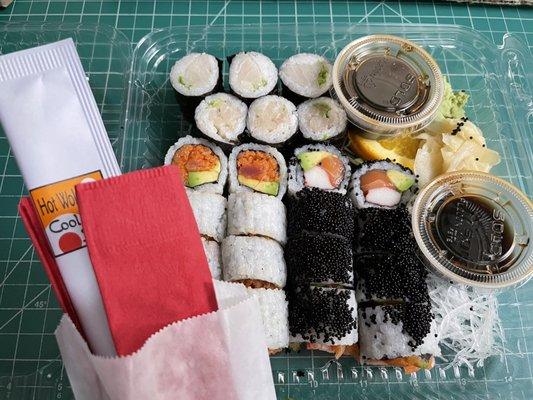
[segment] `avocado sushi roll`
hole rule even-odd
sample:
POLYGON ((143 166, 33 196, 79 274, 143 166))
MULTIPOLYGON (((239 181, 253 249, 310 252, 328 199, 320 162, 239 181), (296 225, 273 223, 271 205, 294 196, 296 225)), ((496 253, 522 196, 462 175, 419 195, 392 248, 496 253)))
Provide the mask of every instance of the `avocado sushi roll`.
POLYGON ((272 92, 277 84, 278 76, 278 72, 276 67, 270 58, 259 52, 242 52, 233 56, 230 61, 229 74, 229 84, 232 92, 244 100, 251 99, 255 99, 268 94, 272 92))
POLYGON ((298 103, 308 98, 316 98, 325 94, 332 87, 332 65, 327 59, 317 54, 305 53, 301 53, 292 56, 285 61, 280 68, 279 76, 283 84, 283 92, 284 96, 290 98, 298 103))
POLYGON ((222 62, 211 55, 206 53, 190 53, 175 62, 170 72, 170 82, 175 90, 178 102, 181 106, 184 117, 189 120, 192 120, 195 108, 205 96, 222 88, 222 62))
POLYGON ((268 144, 279 145, 284 143, 291 139, 298 129, 298 121, 297 110, 293 103, 283 97, 272 95, 268 95, 260 98, 252 102, 248 110, 247 123, 246 123, 248 134, 257 141, 268 144))
POLYGON ((286 234, 286 212, 284 204, 276 197, 266 194, 254 192, 241 191, 236 193, 231 193, 228 198, 228 224, 227 231, 228 235, 256 235, 270 238, 275 240, 281 244, 285 244, 287 239, 286 234))
POLYGON ((178 165, 185 186, 196 191, 212 192, 222 194, 227 178, 227 158, 220 148, 206 140, 195 138, 191 136, 186 136, 178 140, 168 151, 165 157, 164 165, 178 165))
POLYGON ((347 125, 347 116, 345 111, 337 101, 326 97, 315 98, 308 100, 299 105, 297 111, 298 111, 299 129, 305 139, 316 142, 331 141, 341 144, 344 139, 347 125))
POLYGON ((287 171, 285 161, 280 152, 269 146, 251 143, 238 146, 233 149, 229 157, 229 189, 231 193, 243 191, 263 193, 281 199, 284 195, 286 191, 287 181, 287 171))
POLYGON ((190 205, 194 214, 200 235, 209 240, 213 240, 220 243, 225 236, 227 220, 226 211, 227 203, 226 198, 219 194, 206 192, 197 192, 188 189, 187 193, 190 205))
POLYGON ((283 250, 279 243, 271 239, 257 236, 231 236, 226 237, 223 241, 221 249, 222 253, 223 271, 224 280, 244 283, 246 287, 259 288, 284 288, 287 279, 285 261, 283 255, 283 250))
POLYGON ((318 144, 314 145, 307 145, 296 149, 289 163, 289 175, 288 186, 289 194, 293 195, 305 188, 317 188, 326 191, 339 192, 337 193, 346 194, 347 189, 350 176, 350 167, 348 158, 343 156, 339 150, 333 146, 329 146, 318 144))
POLYGON ((240 135, 244 132, 246 125, 247 108, 246 104, 234 96, 224 93, 217 93, 206 97, 201 101, 195 111, 194 117, 196 125, 200 132, 209 138, 221 143, 233 145, 239 142, 240 135))
POLYGON ((373 207, 386 208, 394 208, 401 204, 407 204, 414 196, 418 190, 418 186, 414 175, 411 170, 389 160, 383 160, 379 161, 366 162, 359 166, 354 172, 351 179, 350 188, 350 195, 357 209, 373 207))
POLYGON ((211 273, 213 278, 219 280, 221 277, 221 261, 220 248, 219 244, 215 241, 206 239, 202 237, 201 239, 206 257, 209 267, 211 273))

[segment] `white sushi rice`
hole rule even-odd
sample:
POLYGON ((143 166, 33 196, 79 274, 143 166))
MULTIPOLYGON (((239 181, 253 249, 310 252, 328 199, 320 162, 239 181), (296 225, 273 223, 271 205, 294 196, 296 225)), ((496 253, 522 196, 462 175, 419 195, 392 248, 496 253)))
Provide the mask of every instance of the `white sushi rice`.
MULTIPOLYGON (((361 188, 360 177, 371 170, 395 170, 410 176, 415 179, 414 174, 409 169, 405 168, 398 164, 391 161, 382 160, 370 163, 364 163, 354 171, 350 181, 349 195, 357 209, 374 207, 391 209, 396 207, 397 205, 393 206, 388 206, 378 205, 367 201, 361 188)), ((400 194, 399 204, 407 204, 414 196, 417 190, 416 182, 411 188, 400 194)))
POLYGON ((288 100, 282 97, 273 95, 265 96, 253 101, 249 108, 246 125, 250 136, 259 141, 270 144, 278 144, 283 143, 290 139, 296 132, 298 128, 298 119, 297 110, 294 104, 288 100))
POLYGON ((221 277, 221 260, 220 247, 218 243, 212 240, 208 240, 202 237, 202 242, 207 261, 213 278, 219 280, 221 277))
POLYGON ((220 73, 217 59, 213 56, 205 53, 190 53, 176 62, 171 69, 170 76, 170 81, 175 90, 179 93, 185 96, 202 96, 212 91, 215 87, 220 77, 220 73))
POLYGON ((259 288, 257 289, 247 288, 248 293, 256 296, 259 303, 266 339, 267 347, 272 350, 280 349, 288 347, 289 341, 288 314, 288 303, 285 297, 285 291, 278 289, 269 289, 259 288))
POLYGON ((280 68, 279 76, 285 86, 298 95, 311 98, 315 98, 320 96, 327 92, 331 87, 332 83, 332 65, 327 59, 317 54, 305 53, 301 53, 292 56, 285 61, 280 68))
POLYGON ((223 276, 225 281, 235 281, 248 279, 259 280, 271 283, 280 288, 284 288, 286 281, 286 267, 283 255, 283 249, 276 241, 262 237, 252 236, 228 236, 223 240, 222 245, 223 276))
POLYGON ((222 194, 227 180, 228 171, 227 168, 227 157, 219 147, 204 139, 199 138, 195 138, 189 135, 181 138, 174 144, 170 147, 165 156, 164 161, 164 165, 170 165, 175 154, 180 148, 186 145, 202 145, 211 149, 219 159, 220 165, 220 171, 218 179, 216 182, 203 184, 189 189, 200 192, 210 192, 220 194, 222 194))
POLYGON ((432 321, 430 331, 424 339, 424 342, 413 351, 408 343, 412 340, 411 336, 406 333, 402 333, 403 329, 403 321, 396 324, 392 323, 390 317, 387 322, 383 322, 385 314, 381 305, 373 307, 359 308, 359 338, 360 354, 368 359, 379 360, 386 358, 390 359, 415 355, 423 355, 428 354, 436 356, 440 356, 440 349, 438 343, 438 339, 435 335, 437 331, 436 325, 434 320, 432 321), (368 327, 364 322, 370 319, 370 315, 376 315, 375 323, 370 323, 368 327), (366 312, 366 319, 361 315, 366 312))
MULTIPOLYGON (((341 338, 331 338, 326 342, 323 332, 317 335, 316 331, 312 329, 310 333, 311 336, 316 338, 315 343, 319 344, 334 345, 342 345, 349 346, 358 343, 359 337, 358 328, 359 322, 348 334, 347 334, 341 338), (333 344, 330 340, 333 339, 333 344)), ((326 291, 336 290, 344 292, 349 291, 350 295, 347 302, 349 306, 353 309, 352 313, 352 317, 357 320, 358 316, 357 309, 357 302, 355 296, 354 291, 350 289, 335 288, 327 287, 321 287, 321 290, 326 291)), ((303 337, 300 334, 296 335, 291 335, 290 342, 299 343, 308 343, 309 341, 302 338, 303 337)))
POLYGON ((195 111, 195 122, 199 130, 208 137, 220 142, 232 144, 237 143, 240 135, 242 134, 246 126, 246 118, 248 109, 246 104, 233 95, 222 93, 217 93, 207 97, 199 103, 195 111))
POLYGON ((279 168, 279 190, 276 198, 281 199, 285 194, 287 187, 287 169, 284 157, 278 150, 270 146, 252 143, 244 144, 233 148, 228 160, 229 180, 229 189, 230 193, 234 193, 242 191, 251 192, 255 192, 252 188, 240 184, 238 180, 237 162, 237 158, 240 152, 248 150, 261 151, 272 155, 277 161, 279 168))
POLYGON ((275 240, 284 245, 287 239, 286 230, 286 212, 284 204, 277 198, 266 194, 250 192, 240 192, 230 194, 228 198, 228 220, 227 235, 250 235, 265 236, 275 240))
POLYGON ((306 145, 296 149, 289 165, 288 190, 290 195, 294 195, 306 187, 304 172, 297 157, 299 154, 311 151, 326 151, 337 156, 342 162, 344 166, 344 177, 337 189, 331 189, 327 191, 337 192, 342 194, 346 194, 350 177, 350 168, 349 159, 343 155, 336 147, 328 145, 314 144, 306 145))
POLYGON ((191 207, 193 211, 199 231, 202 236, 216 241, 221 242, 225 235, 227 222, 226 212, 227 200, 221 195, 213 193, 199 192, 187 189, 187 193, 191 207))
POLYGON ((257 98, 268 94, 275 88, 278 78, 278 72, 276 67, 270 58, 261 53, 255 52, 242 52, 235 55, 231 62, 229 69, 229 83, 232 90, 238 95, 244 98, 257 98))
POLYGON ((345 132, 347 123, 347 116, 345 111, 337 101, 326 97, 322 97, 314 99, 308 100, 299 105, 297 110, 298 112, 299 128, 305 138, 314 141, 324 141, 335 137, 345 132))

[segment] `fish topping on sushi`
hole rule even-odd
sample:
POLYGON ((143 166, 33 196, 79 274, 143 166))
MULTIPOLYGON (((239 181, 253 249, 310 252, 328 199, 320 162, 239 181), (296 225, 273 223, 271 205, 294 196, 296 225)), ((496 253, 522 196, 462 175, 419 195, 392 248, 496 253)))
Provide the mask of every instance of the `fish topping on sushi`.
POLYGON ((241 184, 251 188, 256 191, 275 196, 279 193, 279 181, 280 177, 279 168, 277 161, 272 155, 261 151, 248 150, 240 152, 237 158, 237 162, 238 180, 241 184))
POLYGON ((242 52, 235 55, 231 61, 229 72, 229 83, 232 91, 243 98, 257 98, 268 94, 274 89, 277 83, 277 76, 278 72, 273 62, 266 56, 257 52, 242 52))
POLYGON ((239 137, 244 131, 246 123, 247 107, 244 103, 234 96, 224 93, 216 93, 205 98, 198 106, 195 111, 195 121, 198 128, 203 134, 212 139, 225 143, 233 144, 237 142, 239 137))
POLYGON ((185 96, 201 96, 213 91, 219 80, 220 73, 217 59, 213 56, 205 53, 190 53, 176 62, 172 68, 170 74, 170 81, 175 90, 179 93, 185 96))
POLYGON ((212 150, 206 146, 199 144, 189 144, 182 147, 175 153, 172 160, 172 164, 179 166, 181 176, 184 184, 188 187, 192 188, 203 184, 217 181, 220 173, 220 162, 218 158, 212 150))
POLYGON ((321 96, 329 90, 332 84, 332 80, 331 73, 332 67, 327 59, 319 55, 308 53, 301 53, 292 56, 285 61, 280 68, 280 77, 284 85, 291 91, 300 96, 311 98, 315 98, 321 96))
POLYGON ((296 133, 298 126, 297 110, 293 103, 282 97, 271 95, 256 99, 250 106, 247 119, 247 129, 250 135, 255 139, 261 142, 272 144, 277 144, 284 143, 296 133))
POLYGON ((321 97, 322 98, 313 99, 306 101, 298 106, 299 127, 304 138, 315 141, 324 141, 338 136, 345 132, 347 121, 346 113, 340 104, 331 98, 321 97))

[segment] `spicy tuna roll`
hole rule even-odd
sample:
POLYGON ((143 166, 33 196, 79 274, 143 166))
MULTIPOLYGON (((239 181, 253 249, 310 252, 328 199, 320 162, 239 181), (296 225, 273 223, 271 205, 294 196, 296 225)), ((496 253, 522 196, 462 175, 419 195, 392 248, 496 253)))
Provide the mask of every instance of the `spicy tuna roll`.
POLYGON ((229 144, 234 144, 238 143, 240 135, 242 134, 246 126, 246 118, 248 109, 245 103, 244 103, 236 97, 225 93, 216 93, 205 98, 198 106, 195 111, 195 120, 197 128, 206 136, 218 142, 229 144))
POLYGON ((229 186, 230 192, 251 191, 267 194, 281 199, 284 195, 286 191, 287 181, 287 170, 285 161, 281 153, 272 147, 264 145, 249 143, 234 148, 231 153, 228 160, 230 181, 229 186))
POLYGON ((331 72, 332 66, 328 60, 320 55, 308 53, 301 53, 292 56, 285 61, 280 68, 279 76, 283 84, 283 93, 295 101, 299 102, 303 99, 308 98, 315 98, 323 95, 331 88, 332 82, 331 72))
POLYGON ((337 101, 326 97, 320 97, 320 98, 308 100, 298 106, 298 112, 299 128, 304 138, 316 142, 329 141, 333 141, 341 143, 343 141, 347 123, 347 116, 345 111, 337 101))
POLYGON ((227 219, 226 212, 227 201, 223 196, 218 194, 205 192, 197 192, 188 189, 187 193, 190 205, 194 214, 200 235, 207 239, 221 242, 225 235, 227 219))
POLYGON ((317 188, 323 190, 337 192, 342 194, 346 193, 350 176, 350 167, 348 158, 343 156, 338 149, 333 146, 317 145, 307 145, 296 149, 289 163, 289 174, 288 189, 290 194, 294 195, 301 190, 305 188, 317 188))
POLYGON ((283 245, 286 241, 286 213, 284 204, 277 198, 266 194, 260 193, 241 191, 243 192, 231 193, 228 198, 228 224, 227 231, 228 235, 255 235, 268 237, 277 241, 283 245))
POLYGON ((296 132, 298 128, 298 118, 296 108, 292 102, 282 97, 271 95, 256 99, 250 106, 247 118, 247 129, 250 136, 257 141, 269 144, 282 144, 289 140, 296 132))
POLYGON ((168 151, 165 157, 164 164, 169 165, 173 164, 178 166, 185 186, 195 190, 222 194, 227 178, 227 158, 219 147, 203 139, 195 138, 191 136, 186 136, 178 140, 168 151))
POLYGON ((204 53, 191 53, 177 60, 171 69, 170 76, 170 82, 175 90, 177 99, 181 106, 183 115, 188 119, 192 119, 194 113, 194 109, 205 96, 218 90, 222 87, 222 62, 211 55, 204 53))
POLYGON ((240 97, 244 99, 254 99, 269 94, 276 86, 278 78, 278 72, 276 67, 270 58, 261 53, 255 52, 242 52, 235 55, 231 58, 229 70, 229 84, 233 92, 240 97))
POLYGON ((213 279, 219 280, 221 277, 221 261, 220 248, 219 244, 215 241, 206 239, 202 237, 201 239, 206 257, 213 279))
POLYGON ((256 288, 284 288, 286 281, 286 267, 283 255, 283 249, 276 241, 262 237, 256 236, 228 236, 223 240, 221 248, 222 252, 223 272, 224 280, 244 283, 246 286, 256 288))
POLYGON ((389 208, 393 208, 399 205, 408 203, 414 196, 418 190, 415 177, 411 170, 389 160, 383 160, 379 161, 365 162, 354 171, 351 181, 350 188, 350 195, 356 208, 368 208, 372 207, 389 208))

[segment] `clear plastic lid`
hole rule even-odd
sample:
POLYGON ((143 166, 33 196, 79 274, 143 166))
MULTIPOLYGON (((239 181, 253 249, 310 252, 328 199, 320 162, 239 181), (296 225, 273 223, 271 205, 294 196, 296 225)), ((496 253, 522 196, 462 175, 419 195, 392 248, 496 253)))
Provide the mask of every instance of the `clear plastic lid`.
POLYGON ((428 266, 436 272, 447 278, 461 283, 490 288, 504 287, 522 282, 533 274, 533 245, 531 241, 533 234, 533 206, 530 200, 518 189, 502 179, 486 173, 470 171, 461 171, 443 175, 434 180, 420 192, 413 206, 412 223, 414 235, 428 266))
POLYGON ((400 132, 419 130, 429 123, 434 117, 443 99, 444 88, 442 74, 435 60, 423 49, 412 42, 399 37, 388 35, 370 35, 352 42, 341 51, 335 61, 333 69, 333 86, 332 93, 344 107, 351 122, 363 130, 362 134, 372 139, 391 137, 400 132))

